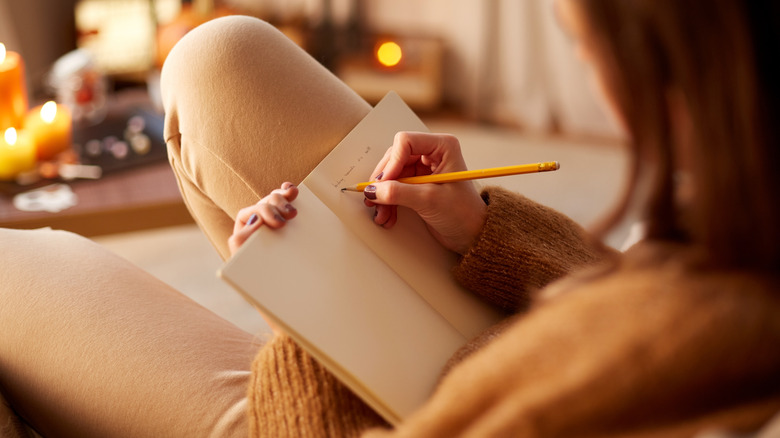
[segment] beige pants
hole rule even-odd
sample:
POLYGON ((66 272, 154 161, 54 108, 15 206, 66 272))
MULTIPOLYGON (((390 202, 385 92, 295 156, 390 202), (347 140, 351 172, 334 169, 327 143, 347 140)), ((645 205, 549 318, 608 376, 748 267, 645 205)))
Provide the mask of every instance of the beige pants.
MULTIPOLYGON (((42 435, 59 437, 180 436, 245 436, 245 391, 250 363, 261 342, 122 259, 86 239, 65 232, 0 230, 0 437, 14 433, 20 417, 42 435)), ((166 111, 166 139, 171 163, 185 200, 194 218, 224 259, 229 255, 226 244, 237 210, 256 201, 285 180, 299 182, 368 111, 371 107, 272 27, 258 20, 245 17, 230 17, 213 21, 191 32, 174 48, 163 70, 163 95, 166 111)))

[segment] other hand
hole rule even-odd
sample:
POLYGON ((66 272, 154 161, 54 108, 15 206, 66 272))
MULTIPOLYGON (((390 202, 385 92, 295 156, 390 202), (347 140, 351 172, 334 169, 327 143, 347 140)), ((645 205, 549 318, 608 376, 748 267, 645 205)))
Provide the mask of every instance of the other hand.
POLYGON ((254 205, 241 209, 236 216, 233 233, 228 240, 229 248, 232 256, 239 249, 252 233, 264 225, 276 229, 283 227, 287 221, 296 216, 297 211, 291 203, 298 196, 298 188, 290 182, 284 182, 279 189, 273 191, 254 205))

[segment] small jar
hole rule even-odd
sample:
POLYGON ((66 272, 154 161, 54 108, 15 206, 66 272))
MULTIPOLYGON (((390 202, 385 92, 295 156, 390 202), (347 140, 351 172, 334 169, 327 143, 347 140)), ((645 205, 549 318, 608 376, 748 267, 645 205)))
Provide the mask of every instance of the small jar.
POLYGON ((100 122, 106 117, 107 83, 106 77, 97 69, 93 56, 87 50, 79 49, 66 54, 56 61, 50 72, 49 81, 56 93, 58 101, 70 108, 74 123, 92 125, 100 122))

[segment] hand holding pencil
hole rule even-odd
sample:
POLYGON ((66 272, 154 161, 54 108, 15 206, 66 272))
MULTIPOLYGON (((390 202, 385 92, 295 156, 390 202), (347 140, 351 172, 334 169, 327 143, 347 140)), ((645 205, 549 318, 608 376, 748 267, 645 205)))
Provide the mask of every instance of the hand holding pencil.
POLYGON ((457 138, 450 135, 413 132, 400 132, 395 136, 394 143, 376 167, 370 178, 375 180, 342 190, 363 190, 366 206, 375 207, 374 222, 385 228, 391 228, 397 220, 397 205, 407 207, 415 211, 425 222, 434 237, 445 247, 461 254, 465 252, 479 233, 485 221, 488 208, 471 180, 475 179, 523 173, 554 170, 560 167, 556 162, 540 163, 502 168, 467 171, 457 138))

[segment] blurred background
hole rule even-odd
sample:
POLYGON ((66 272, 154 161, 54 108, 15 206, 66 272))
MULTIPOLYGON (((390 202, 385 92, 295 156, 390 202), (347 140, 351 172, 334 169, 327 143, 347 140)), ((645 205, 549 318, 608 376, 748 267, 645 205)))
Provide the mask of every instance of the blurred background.
MULTIPOLYGON (((626 163, 622 137, 590 85, 590 72, 576 57, 571 43, 559 26, 550 0, 0 0, 0 50, 0 96, 0 165, 0 227, 21 228, 54 227, 90 237, 248 331, 260 334, 268 330, 254 309, 214 275, 221 261, 186 210, 166 158, 159 98, 159 70, 169 50, 187 31, 208 20, 227 14, 254 15, 275 25, 367 100, 375 103, 389 90, 397 91, 433 131, 458 135, 469 167, 476 168, 555 160, 562 162, 562 169, 551 176, 529 176, 491 180, 562 211, 586 227, 596 223, 619 197, 626 163), (42 104, 48 101, 55 112, 46 116, 42 104)), ((627 224, 609 237, 608 243, 618 248, 628 229, 627 224)))
POLYGON ((33 96, 42 99, 47 92, 46 76, 57 58, 76 48, 85 48, 95 55, 97 66, 121 87, 133 82, 145 82, 159 66, 168 50, 189 28, 220 14, 252 14, 276 25, 371 101, 393 88, 422 112, 446 111, 479 121, 544 131, 549 130, 587 136, 616 137, 617 131, 588 85, 589 77, 556 21, 551 0, 369 0, 133 0, 0 0, 0 40, 8 49, 18 51, 26 61, 28 82, 33 96), (397 65, 382 66, 372 53, 384 42, 397 42, 403 55, 397 65))

